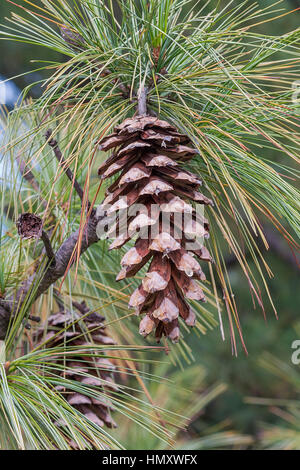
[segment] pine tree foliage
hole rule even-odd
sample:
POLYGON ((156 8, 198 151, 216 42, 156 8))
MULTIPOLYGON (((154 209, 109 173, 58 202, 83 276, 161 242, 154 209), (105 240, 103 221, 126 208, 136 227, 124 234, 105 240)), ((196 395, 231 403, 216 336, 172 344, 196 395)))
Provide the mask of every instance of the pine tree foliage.
MULTIPOLYGON (((261 253, 259 239, 268 247, 260 221, 269 220, 282 234, 292 248, 297 246, 292 234, 299 234, 299 193, 290 181, 291 169, 268 159, 268 149, 297 161, 299 153, 298 114, 299 103, 291 98, 294 92, 293 83, 298 76, 299 46, 299 31, 293 31, 281 37, 272 37, 256 32, 256 26, 285 14, 280 7, 261 9, 254 3, 242 2, 234 9, 229 2, 224 10, 213 9, 207 13, 208 6, 199 4, 193 8, 192 2, 171 1, 127 1, 115 3, 98 1, 84 2, 51 2, 44 0, 42 8, 34 8, 33 3, 24 6, 26 13, 16 12, 5 26, 4 37, 48 47, 69 57, 68 61, 46 64, 51 77, 45 82, 43 96, 33 106, 44 114, 38 130, 54 125, 56 133, 64 129, 66 148, 72 150, 67 162, 81 172, 84 164, 89 165, 85 177, 85 191, 91 191, 92 164, 96 157, 96 143, 116 125, 135 112, 137 105, 137 93, 142 85, 147 86, 147 109, 158 114, 191 138, 200 155, 191 162, 191 169, 202 176, 207 193, 216 203, 216 209, 208 211, 211 227, 210 249, 216 262, 214 275, 211 271, 211 288, 215 294, 215 284, 221 284, 226 309, 235 348, 234 329, 241 333, 237 310, 224 262, 224 241, 240 263, 255 303, 264 308, 259 277, 268 296, 267 277, 272 274, 261 253), (250 268, 246 253, 254 260, 255 270, 250 268), (71 125, 72 135, 65 129, 71 125)), ((220 299, 216 298, 220 314, 220 299)))
MULTIPOLYGON (((120 414, 167 445, 172 445, 177 417, 155 403, 146 385, 156 379, 145 371, 149 363, 170 346, 164 342, 160 345, 137 335, 134 311, 128 309, 128 300, 145 275, 145 268, 132 279, 116 284, 115 279, 125 249, 109 251, 107 240, 88 239, 86 233, 94 216, 93 208, 102 202, 109 187, 115 184, 116 176, 109 174, 109 181, 99 180, 98 167, 105 166, 106 154, 99 146, 127 119, 136 119, 142 99, 147 116, 167 122, 172 132, 194 149, 193 158, 180 163, 186 173, 201 179, 203 198, 215 204, 206 206, 205 215, 210 222, 209 239, 204 243, 214 262, 205 266, 201 286, 207 300, 206 304, 189 299, 187 304, 195 313, 195 334, 204 334, 219 323, 223 334, 226 314, 233 351, 237 352, 236 332, 245 348, 238 311, 238 301, 234 296, 226 266, 227 254, 233 255, 240 265, 254 303, 263 309, 266 296, 276 310, 266 281, 272 273, 265 261, 263 251, 269 247, 264 232, 264 223, 273 224, 293 250, 298 247, 296 238, 299 234, 299 193, 294 182, 299 175, 296 165, 299 160, 299 106, 294 85, 299 75, 299 29, 281 36, 264 35, 257 27, 286 14, 277 3, 271 8, 262 9, 254 2, 243 1, 236 7, 229 1, 224 9, 211 7, 210 3, 175 0, 121 0, 117 2, 97 0, 43 0, 39 6, 34 1, 20 0, 0 31, 1 41, 13 40, 42 46, 58 53, 57 61, 46 62, 43 57, 32 67, 47 74, 47 78, 38 83, 44 91, 39 99, 27 99, 32 85, 25 90, 22 105, 4 118, 5 140, 1 153, 1 180, 0 310, 6 311, 8 300, 15 308, 8 325, 0 320, 0 328, 8 329, 5 341, 5 361, 1 361, 1 446, 19 448, 123 448, 113 432, 90 420, 91 415, 71 406, 61 390, 84 396, 92 402, 106 391, 90 383, 102 372, 91 366, 91 358, 111 360, 116 367, 119 388, 109 394, 115 417, 120 414), (96 344, 90 334, 87 341, 73 344, 67 333, 88 333, 84 318, 78 319, 74 302, 86 302, 88 309, 84 316, 94 312, 105 317, 105 328, 117 345, 96 344), (32 319, 42 316, 44 334, 63 303, 69 319, 57 333, 63 344, 34 343, 34 333, 27 329, 32 319), (65 269, 50 283, 51 265, 46 246, 56 254, 67 241, 77 239, 65 269), (32 240, 21 240, 14 223, 25 213, 35 214, 42 222, 42 232, 32 240), (74 378, 68 364, 74 359, 90 364, 74 378), (45 289, 45 272, 48 276, 45 289)), ((188 329, 182 321, 180 342, 171 348, 170 359, 173 364, 192 361, 192 352, 188 344, 188 329)))
MULTIPOLYGON (((247 397, 246 401, 252 405, 268 406, 271 414, 279 418, 278 423, 260 423, 260 430, 261 436, 259 445, 261 449, 274 450, 298 450, 300 443, 300 407, 299 394, 300 376, 296 366, 300 365, 295 363, 290 365, 266 352, 260 361, 260 365, 267 373, 271 373, 283 383, 288 385, 288 389, 292 394, 294 398, 269 398, 247 397)), ((296 361, 298 363, 298 350, 295 351, 296 361)), ((297 332, 300 330, 298 325, 297 332)))

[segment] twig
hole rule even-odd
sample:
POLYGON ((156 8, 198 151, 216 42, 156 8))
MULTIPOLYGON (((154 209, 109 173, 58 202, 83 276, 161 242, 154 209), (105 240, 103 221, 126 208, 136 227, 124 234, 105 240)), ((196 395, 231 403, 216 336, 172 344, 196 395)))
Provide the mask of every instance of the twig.
POLYGON ((41 190, 39 184, 36 180, 35 176, 34 175, 27 167, 26 163, 22 160, 20 156, 16 156, 16 159, 19 165, 19 170, 24 179, 25 179, 40 196, 41 197, 41 201, 45 209, 49 208, 48 207, 48 204, 46 200, 41 196, 41 190))
MULTIPOLYGON (((66 161, 64 159, 61 151, 56 140, 52 138, 51 139, 52 133, 52 129, 48 129, 45 135, 47 142, 50 147, 52 147, 54 153, 60 165, 64 170, 67 176, 71 182, 74 187, 74 188, 81 200, 82 204, 84 203, 84 193, 80 185, 74 176, 73 173, 67 165, 66 161)), ((87 203, 88 208, 90 208, 90 203, 88 200, 87 203)))
POLYGON ((42 229, 42 233, 41 238, 44 244, 45 250, 51 264, 51 266, 55 266, 56 262, 55 258, 55 254, 52 247, 51 242, 49 238, 47 233, 43 230, 42 229))
POLYGON ((148 88, 143 85, 140 87, 137 94, 138 98, 138 115, 146 115, 147 113, 147 98, 148 88))

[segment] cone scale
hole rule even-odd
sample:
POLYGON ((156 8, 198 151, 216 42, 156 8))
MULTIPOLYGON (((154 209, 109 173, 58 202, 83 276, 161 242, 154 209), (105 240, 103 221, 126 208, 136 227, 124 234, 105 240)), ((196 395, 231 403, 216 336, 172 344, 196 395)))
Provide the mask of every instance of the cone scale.
MULTIPOLYGON (((113 379, 113 372, 115 367, 109 359, 104 357, 98 357, 91 355, 91 351, 85 356, 76 356, 76 350, 73 355, 69 354, 65 363, 63 359, 55 358, 56 362, 62 361, 65 367, 61 374, 68 379, 76 381, 84 385, 92 386, 100 388, 102 392, 97 399, 86 395, 82 392, 80 393, 64 389, 57 387, 58 391, 64 395, 70 405, 83 414, 94 423, 101 427, 106 426, 110 428, 115 428, 116 424, 111 415, 113 408, 109 395, 109 392, 119 390, 113 379)), ((47 334, 44 338, 44 327, 38 328, 35 339, 37 343, 47 341, 47 347, 63 347, 66 340, 69 347, 90 346, 91 348, 94 344, 101 345, 115 345, 114 340, 108 336, 105 326, 103 325, 104 317, 95 312, 85 315, 81 320, 84 324, 85 334, 76 320, 80 320, 81 314, 73 313, 63 310, 51 315, 48 320, 47 327, 47 334)), ((87 313, 89 309, 83 301, 80 305, 80 311, 87 313)), ((63 426, 64 422, 56 424, 63 426)))
POLYGON ((175 342, 180 338, 179 317, 189 326, 194 326, 196 317, 187 300, 205 301, 205 297, 198 281, 206 280, 199 261, 211 262, 211 256, 206 248, 196 240, 208 238, 209 226, 207 220, 197 212, 191 202, 212 206, 212 201, 200 192, 201 179, 184 168, 185 164, 191 160, 197 152, 191 145, 190 139, 167 122, 151 116, 144 115, 127 119, 114 129, 114 133, 101 140, 99 149, 103 151, 114 151, 100 167, 98 173, 103 180, 115 175, 115 180, 108 188, 102 206, 107 215, 116 215, 116 221, 107 233, 108 239, 113 232, 116 236, 108 249, 119 249, 132 239, 136 240, 134 246, 128 250, 121 260, 121 270, 117 277, 117 281, 134 276, 149 262, 149 268, 140 285, 132 294, 129 303, 129 308, 134 308, 137 314, 143 316, 140 325, 140 332, 144 337, 154 331, 158 342, 163 335, 175 342), (126 214, 124 219, 122 211, 126 214))

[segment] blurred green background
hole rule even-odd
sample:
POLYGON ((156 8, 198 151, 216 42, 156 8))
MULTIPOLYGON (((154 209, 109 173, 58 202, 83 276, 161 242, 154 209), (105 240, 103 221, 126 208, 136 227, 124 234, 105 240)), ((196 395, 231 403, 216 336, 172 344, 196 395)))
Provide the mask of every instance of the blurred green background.
MULTIPOLYGON (((299 271, 286 243, 278 244, 277 239, 265 257, 274 274, 274 278, 270 280, 269 286, 279 315, 278 321, 266 298, 266 322, 260 309, 254 309, 247 285, 238 266, 232 263, 229 270, 235 293, 235 297, 242 325, 244 337, 249 354, 247 357, 240 344, 238 357, 232 356, 229 334, 226 330, 226 341, 223 342, 218 328, 199 338, 191 334, 190 343, 193 349, 195 360, 207 370, 207 383, 211 384, 221 381, 228 385, 228 389, 208 406, 205 413, 194 422, 190 430, 192 436, 204 434, 207 428, 213 429, 220 421, 234 430, 252 435, 256 441, 261 429, 261 422, 278 424, 283 421, 267 407, 248 403, 245 397, 262 397, 286 399, 297 399, 299 391, 290 385, 284 378, 271 373, 264 365, 265 354, 270 354, 297 372, 299 365, 293 365, 291 361, 292 350, 291 346, 293 341, 300 338, 299 324, 300 296, 299 271)), ((24 76, 17 75, 39 68, 39 59, 53 60, 57 55, 52 51, 10 42, 1 42, 0 75, 8 78, 13 77, 20 90, 42 78, 39 72, 30 73, 24 76)), ((262 32, 274 35, 281 34, 299 27, 300 9, 274 22, 267 22, 260 26, 262 32)), ((1 0, 0 7, 1 24, 10 13, 19 9, 5 0, 1 0)), ((277 6, 288 11, 300 7, 300 0, 285 0, 277 6)), ((272 0, 257 1, 263 7, 279 3, 272 0)), ((41 91, 40 86, 34 86, 29 93, 36 97, 41 91)), ((21 5, 22 0, 15 0, 21 5)))

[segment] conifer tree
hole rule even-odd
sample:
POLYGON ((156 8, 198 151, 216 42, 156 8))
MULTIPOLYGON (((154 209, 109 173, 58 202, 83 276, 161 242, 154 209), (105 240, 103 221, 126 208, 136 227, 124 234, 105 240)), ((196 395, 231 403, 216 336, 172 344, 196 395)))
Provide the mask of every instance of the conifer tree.
POLYGON ((24 90, 23 102, 2 119, 5 130, 3 152, 1 156, 0 333, 1 348, 0 381, 0 447, 47 449, 95 449, 123 448, 114 435, 119 413, 172 446, 174 415, 155 405, 144 382, 151 377, 135 364, 147 363, 159 352, 169 352, 173 363, 190 354, 188 342, 192 325, 199 335, 219 324, 222 337, 228 328, 233 352, 237 353, 237 336, 246 350, 237 305, 227 268, 229 255, 240 265, 254 303, 263 309, 266 297, 277 312, 266 282, 272 273, 264 258, 270 227, 279 232, 292 250, 298 249, 299 221, 299 192, 291 177, 298 176, 296 164, 299 160, 299 101, 294 87, 299 74, 299 30, 280 36, 265 35, 256 28, 286 13, 258 7, 255 2, 241 1, 237 6, 213 7, 212 3, 175 0, 122 0, 115 2, 100 0, 42 0, 41 6, 25 0, 17 3, 11 16, 1 27, 0 39, 18 41, 44 47, 45 55, 35 68, 47 76, 24 90), (41 96, 33 101, 29 94, 33 85, 41 85, 41 96), (50 49, 58 54, 56 61, 47 62, 46 51, 50 49), (141 203, 147 211, 129 212, 141 203), (186 224, 177 224, 183 214, 188 216, 186 224), (164 223, 166 214, 170 223, 166 230, 164 223))

